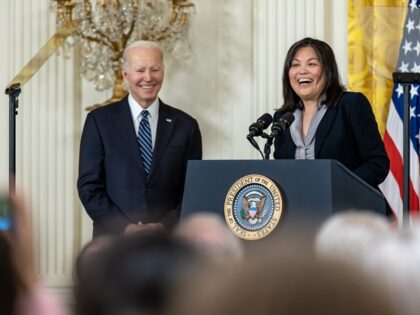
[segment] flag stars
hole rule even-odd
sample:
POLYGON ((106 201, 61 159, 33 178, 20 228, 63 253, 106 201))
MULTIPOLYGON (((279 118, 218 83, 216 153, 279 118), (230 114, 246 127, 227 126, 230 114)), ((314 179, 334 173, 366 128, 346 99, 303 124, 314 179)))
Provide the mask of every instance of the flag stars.
POLYGON ((419 56, 420 52, 420 43, 418 40, 416 44, 417 45, 413 48, 416 52, 416 55, 419 56))
POLYGON ((411 85, 410 94, 412 99, 413 98, 416 96, 419 96, 418 89, 419 89, 419 85, 411 85))
POLYGON ((417 5, 417 1, 415 0, 411 0, 410 4, 409 5, 411 9, 411 13, 412 12, 416 9, 418 8, 417 5))
POLYGON ((415 27, 419 32, 420 34, 420 22, 419 25, 418 23, 416 27, 415 27))
POLYGON ((398 86, 396 90, 394 91, 398 93, 398 97, 400 97, 403 93, 403 91, 404 93, 403 88, 401 84, 398 84, 398 86))
POLYGON ((414 22, 415 24, 415 21, 410 19, 409 19, 406 26, 408 34, 413 30, 415 29, 414 22))
POLYGON ((412 69, 411 68, 411 72, 413 72, 420 73, 420 63, 418 66, 416 62, 414 62, 414 65, 412 69))
POLYGON ((407 53, 413 49, 411 46, 412 44, 411 40, 409 43, 406 39, 404 45, 402 48, 404 51, 405 56, 407 53))
POLYGON ((417 132, 417 135, 414 137, 418 140, 418 144, 420 144, 420 129, 418 134, 417 132))
POLYGON ((409 63, 404 63, 404 61, 402 61, 402 63, 400 67, 398 69, 402 72, 406 72, 410 71, 408 69, 409 63))
POLYGON ((416 107, 411 107, 410 105, 410 118, 414 117, 415 119, 416 115, 415 113, 416 107))

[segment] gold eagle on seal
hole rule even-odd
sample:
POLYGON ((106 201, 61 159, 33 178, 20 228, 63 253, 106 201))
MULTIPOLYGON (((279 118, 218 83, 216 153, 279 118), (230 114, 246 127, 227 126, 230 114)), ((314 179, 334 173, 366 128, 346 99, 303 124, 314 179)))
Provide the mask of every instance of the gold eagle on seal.
POLYGON ((255 199, 251 199, 245 196, 243 198, 243 208, 244 212, 242 215, 242 219, 248 221, 252 220, 253 221, 257 219, 262 219, 262 213, 267 198, 268 197, 264 196, 257 201, 255 199))

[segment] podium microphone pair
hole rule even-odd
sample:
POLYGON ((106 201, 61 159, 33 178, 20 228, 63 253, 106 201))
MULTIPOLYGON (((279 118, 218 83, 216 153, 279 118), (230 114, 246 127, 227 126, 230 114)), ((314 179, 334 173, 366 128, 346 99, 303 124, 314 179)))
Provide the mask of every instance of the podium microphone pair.
MULTIPOLYGON (((267 139, 266 150, 270 151, 269 150, 274 138, 283 132, 293 123, 294 119, 293 113, 287 112, 276 121, 272 124, 270 136, 263 131, 274 121, 271 115, 267 113, 263 114, 256 122, 251 124, 249 128, 249 133, 247 136, 248 141, 263 155, 254 137, 260 136, 267 139)), ((265 159, 269 159, 269 151, 266 155, 265 159)))

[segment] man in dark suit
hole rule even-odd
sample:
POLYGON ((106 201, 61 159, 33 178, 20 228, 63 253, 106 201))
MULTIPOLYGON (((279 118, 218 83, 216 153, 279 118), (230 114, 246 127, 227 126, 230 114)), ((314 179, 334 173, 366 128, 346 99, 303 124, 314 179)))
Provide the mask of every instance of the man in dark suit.
POLYGON ((94 225, 93 237, 106 234, 122 234, 173 227, 178 221, 186 170, 187 160, 202 159, 202 146, 200 130, 197 121, 187 114, 162 102, 158 97, 164 76, 163 54, 157 43, 146 41, 138 41, 129 45, 124 51, 122 69, 124 80, 128 85, 129 95, 117 102, 95 110, 88 114, 83 131, 80 149, 79 176, 77 185, 80 198, 94 225))

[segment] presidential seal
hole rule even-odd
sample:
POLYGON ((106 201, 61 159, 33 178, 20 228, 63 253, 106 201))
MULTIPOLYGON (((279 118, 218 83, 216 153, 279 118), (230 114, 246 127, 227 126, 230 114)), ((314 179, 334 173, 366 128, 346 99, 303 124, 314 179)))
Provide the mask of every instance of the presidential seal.
POLYGON ((242 177, 233 184, 227 194, 224 205, 224 212, 226 221, 230 229, 239 237, 246 240, 255 240, 263 238, 273 231, 280 220, 283 208, 283 201, 280 191, 275 182, 264 176, 253 174, 242 177))

